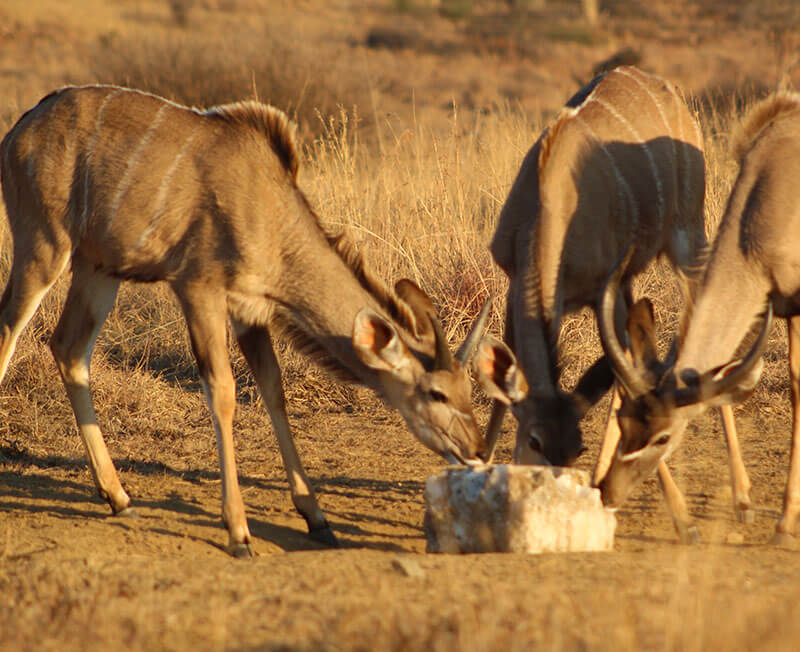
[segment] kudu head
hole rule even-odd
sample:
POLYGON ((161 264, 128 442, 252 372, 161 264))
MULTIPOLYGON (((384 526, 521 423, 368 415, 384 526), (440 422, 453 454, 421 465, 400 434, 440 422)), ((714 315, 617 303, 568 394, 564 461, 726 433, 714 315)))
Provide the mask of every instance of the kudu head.
POLYGON ((490 305, 487 301, 457 353, 453 356, 430 298, 411 281, 403 279, 395 287, 396 292, 413 311, 417 322, 415 350, 423 355, 415 355, 403 339, 392 322, 370 309, 360 311, 355 320, 352 341, 358 356, 365 365, 377 372, 382 391, 388 403, 400 411, 412 432, 423 444, 452 463, 478 464, 484 461, 486 450, 485 441, 473 415, 471 396, 472 385, 467 369, 467 362, 473 354, 486 324, 490 305))
POLYGON ((534 464, 569 466, 584 450, 579 422, 585 413, 608 389, 614 380, 604 358, 595 363, 583 376, 574 390, 568 393, 561 390, 555 380, 551 384, 554 390, 547 395, 540 395, 530 390, 525 377, 509 347, 488 334, 480 343, 475 358, 475 372, 480 385, 489 396, 510 408, 518 422, 514 459, 516 464, 534 464))
POLYGON ((690 368, 676 369, 677 348, 674 344, 665 362, 658 360, 656 349, 653 307, 648 299, 640 299, 630 308, 627 324, 629 348, 626 352, 618 339, 614 326, 614 304, 619 292, 620 281, 633 251, 632 246, 607 279, 598 308, 598 323, 603 346, 619 385, 621 404, 617 414, 621 435, 617 450, 606 475, 599 485, 605 506, 615 508, 620 506, 632 488, 654 471, 659 463, 679 446, 688 421, 704 407, 740 402, 752 393, 763 369, 761 357, 767 342, 772 316, 772 307, 769 301, 759 336, 745 356, 701 374, 690 368))

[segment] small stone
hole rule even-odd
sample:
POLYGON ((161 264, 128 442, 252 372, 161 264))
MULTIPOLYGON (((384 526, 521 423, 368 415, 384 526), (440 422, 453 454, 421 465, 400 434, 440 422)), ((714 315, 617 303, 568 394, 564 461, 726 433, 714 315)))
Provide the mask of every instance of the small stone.
POLYGON ((726 537, 726 543, 730 545, 742 545, 745 541, 744 537, 741 533, 737 532, 730 532, 726 537))
POLYGON ((407 577, 416 578, 420 579, 425 577, 425 571, 419 563, 414 559, 410 557, 395 557, 392 561, 392 567, 407 577))
POLYGON ((596 551, 613 549, 616 520, 613 513, 603 507, 599 490, 591 487, 588 473, 577 469, 557 467, 509 465, 483 465, 485 466, 449 468, 427 480, 424 494, 426 502, 425 526, 428 552, 446 553, 596 551))

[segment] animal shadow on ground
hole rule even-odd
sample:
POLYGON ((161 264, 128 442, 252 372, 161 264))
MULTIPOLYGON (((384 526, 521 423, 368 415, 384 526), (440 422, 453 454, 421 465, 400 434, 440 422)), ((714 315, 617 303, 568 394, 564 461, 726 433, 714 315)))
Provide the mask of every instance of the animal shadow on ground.
MULTIPOLYGON (((104 513, 105 505, 90 483, 45 475, 23 475, 15 471, 0 471, 0 510, 33 513, 45 513, 63 518, 82 519, 112 515, 104 513)), ((223 530, 218 513, 199 504, 196 497, 168 489, 162 497, 149 499, 140 495, 132 494, 133 506, 141 516, 137 519, 114 519, 107 522, 123 528, 143 528, 168 536, 185 537, 204 542, 219 548, 223 547, 213 534, 208 538, 182 532, 187 527, 223 530), (174 529, 165 524, 169 522, 152 513, 168 512, 179 516, 174 529)), ((421 494, 422 483, 411 481, 398 482, 339 476, 312 478, 317 493, 355 501, 366 498, 387 504, 415 502, 421 494)), ((420 534, 397 535, 406 538, 414 538, 422 534, 419 524, 396 517, 379 516, 356 511, 327 509, 327 513, 333 518, 332 527, 338 533, 341 546, 402 551, 403 547, 389 542, 367 540, 380 534, 369 525, 411 530, 420 534)), ((268 541, 286 551, 317 550, 324 547, 309 538, 306 531, 269 522, 264 503, 247 506, 251 533, 258 539, 268 541)), ((119 472, 147 477, 164 477, 200 486, 220 482, 219 472, 203 470, 181 471, 163 463, 124 458, 116 462, 119 472)), ((84 472, 88 466, 84 460, 57 455, 37 455, 26 452, 12 444, 0 446, 0 463, 6 460, 20 466, 64 473, 84 472)), ((281 477, 257 478, 240 474, 240 485, 265 492, 288 492, 288 483, 281 477)))

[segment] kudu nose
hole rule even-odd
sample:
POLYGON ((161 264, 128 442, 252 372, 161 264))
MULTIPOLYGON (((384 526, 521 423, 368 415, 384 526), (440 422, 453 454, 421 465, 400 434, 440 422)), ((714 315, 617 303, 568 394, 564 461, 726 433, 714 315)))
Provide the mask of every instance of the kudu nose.
POLYGON ((601 493, 601 499, 604 506, 605 507, 616 511, 619 507, 619 503, 614 497, 608 482, 608 476, 606 476, 598 483, 597 487, 601 493))

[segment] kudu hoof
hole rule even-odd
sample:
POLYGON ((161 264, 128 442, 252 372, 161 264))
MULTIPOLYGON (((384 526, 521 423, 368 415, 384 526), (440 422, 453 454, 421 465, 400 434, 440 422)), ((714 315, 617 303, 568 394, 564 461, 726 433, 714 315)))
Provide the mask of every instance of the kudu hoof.
POLYGON ((227 546, 226 552, 237 559, 250 559, 255 557, 256 555, 250 544, 246 542, 242 542, 238 543, 232 543, 227 546))
POLYGON ((798 545, 797 538, 791 534, 784 532, 776 531, 771 540, 770 541, 770 545, 786 549, 794 550, 798 550, 798 545))
POLYGON ((114 511, 113 514, 114 516, 135 519, 139 519, 140 515, 133 507, 129 506, 119 511, 114 511))
POLYGON ((677 531, 679 542, 684 545, 693 545, 701 543, 701 538, 698 530, 696 526, 692 525, 690 526, 678 526, 677 531))
POLYGON ((747 506, 748 507, 737 507, 735 510, 737 521, 744 524, 750 524, 754 523, 755 519, 755 511, 751 507, 747 506))
POLYGON ((309 535, 311 539, 328 547, 332 548, 336 548, 340 547, 340 543, 334 534, 329 525, 325 524, 324 526, 316 528, 309 528, 309 535))

